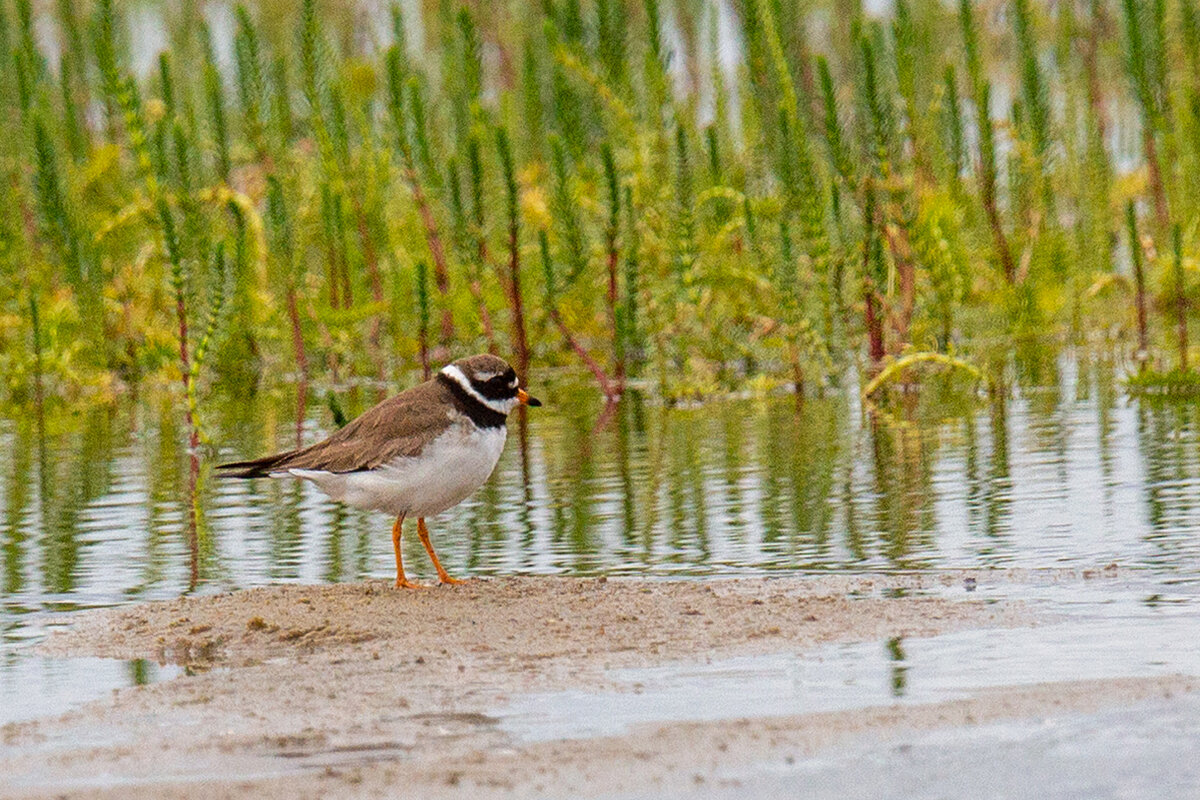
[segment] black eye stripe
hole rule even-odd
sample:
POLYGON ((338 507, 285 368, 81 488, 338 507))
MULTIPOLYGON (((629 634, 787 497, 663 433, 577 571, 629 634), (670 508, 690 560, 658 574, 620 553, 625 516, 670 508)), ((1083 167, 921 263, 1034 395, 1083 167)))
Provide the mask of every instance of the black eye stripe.
POLYGON ((507 378, 503 376, 496 376, 484 382, 473 383, 480 394, 489 399, 496 400, 508 399, 515 396, 517 390, 511 386, 511 377, 507 378))

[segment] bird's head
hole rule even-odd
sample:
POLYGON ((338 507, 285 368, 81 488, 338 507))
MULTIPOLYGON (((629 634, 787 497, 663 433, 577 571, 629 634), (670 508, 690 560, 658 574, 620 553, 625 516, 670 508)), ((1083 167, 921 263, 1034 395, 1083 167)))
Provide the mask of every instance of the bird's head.
POLYGON ((457 384, 467 394, 488 408, 502 414, 507 414, 518 405, 540 406, 541 402, 522 389, 515 371, 507 362, 496 356, 488 354, 480 354, 457 360, 441 369, 440 375, 457 384))

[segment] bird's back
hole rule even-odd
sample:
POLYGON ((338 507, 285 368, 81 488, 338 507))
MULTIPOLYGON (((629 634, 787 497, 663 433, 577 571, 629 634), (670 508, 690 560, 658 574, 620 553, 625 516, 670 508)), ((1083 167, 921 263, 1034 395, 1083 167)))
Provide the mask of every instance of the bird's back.
POLYGON ((447 388, 435 379, 415 386, 378 404, 327 438, 312 445, 255 459, 218 465, 230 477, 248 478, 285 474, 294 469, 342 473, 374 469, 399 457, 414 457, 449 427, 454 415, 447 410, 455 408, 455 399, 447 388))

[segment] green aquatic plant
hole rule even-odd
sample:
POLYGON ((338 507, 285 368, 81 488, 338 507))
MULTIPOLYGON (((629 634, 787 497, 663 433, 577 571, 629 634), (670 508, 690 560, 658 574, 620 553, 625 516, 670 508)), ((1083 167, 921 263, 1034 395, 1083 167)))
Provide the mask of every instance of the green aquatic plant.
POLYGON ((300 311, 299 295, 305 276, 295 243, 295 232, 280 180, 274 175, 267 178, 266 204, 271 254, 286 277, 286 302, 295 362, 302 382, 307 384, 309 376, 309 366, 300 311))
POLYGON ((506 127, 496 127, 496 142, 505 188, 507 231, 508 268, 505 283, 509 301, 512 323, 513 356, 518 375, 523 380, 527 379, 530 363, 530 355, 521 274, 522 269, 520 240, 521 222, 519 208, 519 190, 516 179, 512 149, 506 127))
POLYGON ((1051 214, 1053 207, 1052 190, 1046 174, 1049 166, 1047 160, 1050 154, 1051 136, 1051 123, 1048 94, 1038 58, 1038 43, 1033 32, 1032 13, 1029 0, 1015 0, 1012 4, 1012 18, 1019 54, 1022 106, 1028 121, 1024 127, 1028 130, 1034 163, 1034 169, 1038 176, 1044 214, 1051 214))
POLYGON ((625 321, 618 306, 620 253, 619 246, 622 195, 614 155, 610 144, 605 141, 601 152, 607 190, 608 212, 604 231, 606 272, 607 272, 606 310, 612 334, 612 356, 615 381, 619 387, 623 387, 627 370, 625 321))
POLYGON ((1148 321, 1142 247, 1138 231, 1135 203, 1131 199, 1126 205, 1126 213, 1128 240, 1135 283, 1135 299, 1138 345, 1137 358, 1143 365, 1148 354, 1149 340, 1147 321, 1148 321))
POLYGON ((242 3, 235 8, 237 28, 234 38, 235 72, 237 89, 242 112, 245 137, 251 144, 257 157, 261 159, 267 155, 264 121, 267 85, 264 77, 261 48, 258 33, 247 9, 242 3))
POLYGON ((943 92, 941 106, 942 110, 940 124, 944 149, 947 163, 947 176, 952 190, 957 194, 962 193, 961 178, 967 166, 967 156, 964 125, 956 72, 953 64, 946 64, 943 74, 943 92))
POLYGON ((862 394, 864 398, 872 396, 888 383, 896 381, 909 370, 918 365, 932 364, 961 371, 977 382, 984 380, 983 374, 979 369, 967 362, 941 353, 915 352, 890 361, 863 387, 862 394))
POLYGON ((479 320, 490 352, 496 352, 496 338, 489 310, 483 296, 482 282, 485 268, 490 266, 491 256, 487 238, 486 214, 483 187, 483 169, 480 138, 477 133, 472 132, 467 141, 471 206, 471 218, 469 226, 475 250, 464 259, 468 267, 468 282, 478 310, 479 320))
POLYGON ((581 342, 566 321, 559 305, 560 297, 560 286, 557 275, 557 268, 552 256, 548 237, 545 230, 540 230, 538 237, 538 246, 542 265, 545 290, 545 302, 550 320, 558 330, 564 340, 593 375, 604 396, 610 404, 620 398, 620 388, 615 385, 608 374, 581 342))
MULTIPOLYGON (((1165 235, 1171 218, 1159 152, 1167 116, 1163 104, 1166 93, 1165 80, 1165 53, 1161 49, 1158 39, 1160 13, 1152 12, 1153 21, 1148 21, 1147 4, 1129 0, 1122 0, 1126 42, 1125 65, 1140 112, 1142 128, 1142 140, 1156 220, 1160 235, 1165 235), (1148 29, 1154 31, 1150 37, 1145 36, 1148 29)), ((1161 6, 1161 0, 1156 0, 1150 5, 1161 6)))
POLYGON ((1200 394, 1200 374, 1195 371, 1178 369, 1162 372, 1150 369, 1146 369, 1134 374, 1127 376, 1124 383, 1125 387, 1132 395, 1142 397, 1193 398, 1200 394))
MULTIPOLYGON (((423 116, 415 110, 420 96, 419 86, 413 78, 406 82, 398 46, 394 45, 386 53, 387 82, 389 93, 389 116, 395 141, 400 153, 402 170, 421 220, 428 249, 433 261, 435 285, 444 302, 450 291, 449 270, 438 224, 426 195, 423 181, 417 167, 412 138, 409 133, 410 125, 417 131, 418 149, 423 138, 423 116)), ((444 344, 454 337, 454 323, 450 307, 443 305, 440 336, 444 344)))
POLYGON ((216 64, 209 60, 204 67, 204 81, 210 130, 210 134, 215 142, 216 160, 216 170, 218 178, 224 182, 229 183, 232 166, 228 128, 226 116, 224 93, 220 76, 216 64))
POLYGON ((991 83, 985 78, 978 26, 971 0, 960 0, 960 21, 968 78, 975 107, 978 145, 980 199, 988 221, 996 257, 1006 280, 1011 283, 1016 282, 1018 274, 1006 231, 1001 217, 996 152, 996 136, 991 114, 991 83))
POLYGON ((1181 226, 1177 223, 1172 226, 1171 237, 1172 244, 1173 304, 1175 308, 1175 324, 1178 352, 1178 369, 1182 372, 1188 372, 1188 329, 1187 320, 1189 303, 1185 289, 1182 236, 1181 226))
POLYGON ((881 15, 856 3, 737 0, 729 10, 637 0, 474 6, 454 0, 427 7, 391 4, 369 20, 315 0, 303 0, 293 18, 250 4, 233 6, 228 31, 188 4, 162 16, 168 47, 148 54, 131 37, 126 4, 99 0, 86 13, 75 3, 0 2, 0 173, 7 191, 0 205, 0 362, 10 366, 4 392, 29 398, 33 372, 26 338, 31 298, 38 302, 45 385, 76 393, 119 390, 124 383, 177 381, 185 348, 188 376, 219 296, 219 319, 190 392, 247 390, 281 369, 311 380, 385 380, 479 346, 509 354, 524 373, 538 364, 584 364, 616 398, 628 383, 672 398, 732 389, 750 380, 790 380, 811 392, 910 352, 936 351, 969 359, 988 349, 979 343, 1046 329, 1120 341, 1125 328, 1146 358, 1179 348, 1173 333, 1194 311, 1166 290, 1154 305, 1144 284, 1169 286, 1186 258, 1171 258, 1173 224, 1189 237, 1200 194, 1185 178, 1200 166, 1200 16, 1194 1, 1044 3, 903 0, 881 15), (1125 272, 1151 272, 1140 279, 1138 322, 1098 287, 1126 285, 1125 272), (1140 120, 1140 148, 1129 154, 1120 135, 1128 112, 1140 120), (1128 217, 1130 202, 1149 209, 1148 222, 1128 217), (58 38, 52 57, 41 32, 48 24, 58 38), (833 20, 827 42, 815 41, 823 20, 833 20), (1001 108, 998 86, 1015 90, 1001 108))

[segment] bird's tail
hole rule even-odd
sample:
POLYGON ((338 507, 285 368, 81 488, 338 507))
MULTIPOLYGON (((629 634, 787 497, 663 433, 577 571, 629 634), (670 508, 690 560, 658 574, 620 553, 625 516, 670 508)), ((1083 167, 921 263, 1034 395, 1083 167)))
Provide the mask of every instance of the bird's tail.
POLYGON ((262 457, 257 459, 228 463, 217 465, 216 469, 221 470, 224 477, 245 478, 265 477, 276 471, 278 467, 296 452, 294 450, 262 457))

